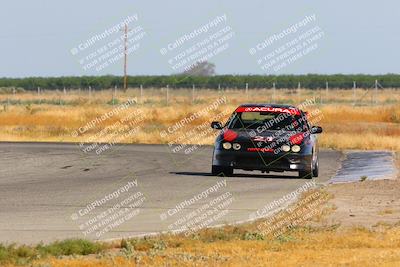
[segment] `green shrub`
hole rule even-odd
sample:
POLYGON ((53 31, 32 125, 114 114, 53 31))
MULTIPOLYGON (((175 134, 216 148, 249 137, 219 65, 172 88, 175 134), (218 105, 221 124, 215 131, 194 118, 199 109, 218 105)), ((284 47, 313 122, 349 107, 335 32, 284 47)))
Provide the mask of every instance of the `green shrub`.
POLYGON ((97 243, 86 240, 80 239, 70 239, 62 241, 57 241, 47 245, 40 244, 36 246, 30 246, 24 245, 18 246, 14 244, 6 246, 0 244, 0 266, 5 263, 24 264, 28 263, 32 260, 48 256, 56 256, 79 255, 97 254, 103 251, 107 248, 104 244, 97 243))

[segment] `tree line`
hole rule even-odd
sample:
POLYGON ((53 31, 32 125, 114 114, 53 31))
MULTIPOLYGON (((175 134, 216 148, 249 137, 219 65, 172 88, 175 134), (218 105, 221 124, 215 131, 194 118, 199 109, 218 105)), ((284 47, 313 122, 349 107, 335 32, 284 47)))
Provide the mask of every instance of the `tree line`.
MULTIPOLYGON (((128 76, 128 83, 129 87, 138 87, 141 85, 145 88, 160 88, 168 86, 171 88, 190 88, 194 85, 198 88, 208 88, 212 89, 225 88, 245 88, 247 83, 249 88, 271 88, 275 85, 276 89, 283 88, 296 88, 300 85, 303 88, 317 89, 321 88, 325 88, 328 82, 329 88, 352 88, 355 80, 357 88, 369 88, 374 87, 375 80, 379 81, 379 85, 385 88, 400 88, 400 75, 395 74, 373 75, 365 75, 361 74, 353 75, 346 75, 340 74, 330 75, 309 74, 305 75, 226 75, 204 76, 171 75, 165 76, 128 76)), ((0 88, 10 87, 21 88, 28 90, 36 90, 38 87, 49 90, 56 89, 82 89, 90 87, 94 89, 107 89, 117 87, 122 89, 123 83, 123 77, 109 75, 103 76, 38 77, 18 78, 0 78, 0 88)))

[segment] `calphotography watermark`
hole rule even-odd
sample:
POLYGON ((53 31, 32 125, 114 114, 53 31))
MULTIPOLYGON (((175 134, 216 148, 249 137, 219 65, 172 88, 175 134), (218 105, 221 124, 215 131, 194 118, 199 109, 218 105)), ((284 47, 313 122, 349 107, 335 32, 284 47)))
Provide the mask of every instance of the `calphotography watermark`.
POLYGON ((129 99, 128 101, 111 110, 96 117, 72 132, 71 135, 73 137, 84 136, 83 140, 79 144, 80 150, 85 153, 93 152, 98 155, 110 149, 115 145, 119 143, 128 142, 136 135, 141 132, 143 124, 147 117, 147 113, 141 109, 132 107, 137 102, 136 99, 129 99))
POLYGON ((174 207, 159 215, 162 222, 163 221, 168 221, 168 230, 176 233, 180 233, 184 232, 186 236, 187 236, 199 230, 210 226, 219 221, 230 212, 228 207, 233 203, 234 198, 231 192, 220 192, 227 187, 227 180, 218 181, 215 185, 214 185, 195 195, 194 196, 179 203, 174 207))
POLYGON ((275 237, 276 238, 282 235, 286 232, 290 230, 301 226, 305 226, 307 222, 322 215, 324 212, 324 206, 330 198, 328 194, 322 191, 315 190, 301 198, 294 204, 277 213, 272 216, 262 219, 260 223, 257 224, 257 229, 262 235, 267 236, 275 237))
POLYGON ((281 208, 286 206, 290 204, 297 199, 301 194, 306 192, 311 189, 313 189, 317 186, 315 181, 309 181, 311 182, 306 182, 305 184, 293 191, 285 195, 278 199, 272 201, 256 211, 256 212, 250 214, 249 217, 251 219, 257 219, 269 216, 281 208))
POLYGON ((297 61, 307 55, 318 49, 320 40, 324 37, 325 33, 316 23, 317 18, 315 14, 307 16, 298 22, 278 33, 273 34, 251 48, 249 50, 250 55, 256 57, 256 61, 262 70, 268 72, 277 72, 297 61))
POLYGON ((146 37, 147 33, 142 26, 138 24, 139 17, 136 13, 127 17, 118 23, 106 29, 102 32, 96 34, 74 47, 70 50, 71 54, 77 58, 79 63, 84 71, 94 70, 99 72, 116 63, 123 58, 125 54, 129 55, 139 50, 140 49, 142 40, 146 37))
POLYGON ((244 111, 253 112, 271 112, 277 115, 265 120, 262 123, 253 129, 249 129, 249 136, 250 136, 254 146, 250 150, 256 152, 269 153, 273 152, 275 154, 285 153, 282 146, 295 145, 302 145, 309 140, 314 132, 312 125, 315 125, 321 121, 323 117, 323 113, 316 105, 316 98, 310 98, 298 105, 298 108, 293 107, 285 108, 263 107, 257 107, 244 109, 244 111), (302 110, 307 108, 307 112, 302 110))
POLYGON ((227 25, 227 15, 223 14, 212 19, 206 23, 198 27, 193 30, 182 35, 173 41, 168 43, 163 47, 160 50, 161 55, 168 57, 168 62, 171 68, 175 71, 190 74, 196 74, 194 73, 187 73, 196 67, 200 63, 209 61, 212 58, 223 52, 229 48, 229 41, 235 36, 235 32, 232 30, 231 26, 227 25))
POLYGON ((206 144, 206 140, 214 137, 215 131, 210 126, 212 121, 220 121, 227 117, 230 111, 223 109, 227 102, 226 96, 222 96, 212 102, 208 105, 186 116, 175 123, 168 126, 164 129, 160 131, 160 136, 163 140, 167 140, 168 147, 172 154, 179 153, 183 153, 187 155, 193 153, 206 144))
POLYGON ((98 238, 129 221, 140 213, 140 208, 146 199, 143 193, 137 190, 138 186, 138 180, 134 179, 112 192, 107 194, 100 198, 90 202, 85 207, 81 208, 71 215, 71 219, 77 223, 79 228, 84 236, 88 236, 93 235, 98 238))

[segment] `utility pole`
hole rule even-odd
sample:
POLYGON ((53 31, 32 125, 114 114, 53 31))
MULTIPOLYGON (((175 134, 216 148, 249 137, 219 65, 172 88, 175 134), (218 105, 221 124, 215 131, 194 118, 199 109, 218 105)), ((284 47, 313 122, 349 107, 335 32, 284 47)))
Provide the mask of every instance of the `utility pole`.
POLYGON ((353 107, 355 105, 356 101, 356 81, 353 81, 353 107))
POLYGON ((123 87, 125 92, 127 89, 127 40, 128 30, 128 26, 129 25, 125 24, 124 29, 124 87, 123 87))

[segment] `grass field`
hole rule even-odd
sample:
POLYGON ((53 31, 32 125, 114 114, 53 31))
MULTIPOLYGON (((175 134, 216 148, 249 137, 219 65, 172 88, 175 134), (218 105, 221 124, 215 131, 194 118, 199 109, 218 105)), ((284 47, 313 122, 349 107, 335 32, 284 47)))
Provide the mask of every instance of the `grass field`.
MULTIPOLYGON (((16 264, 3 262, 4 266, 17 266, 21 264, 31 264, 28 266, 50 266, 55 267, 74 266, 78 267, 99 266, 218 266, 354 266, 400 266, 400 227, 392 227, 385 230, 379 230, 373 231, 361 228, 354 228, 350 230, 339 232, 329 227, 327 228, 299 228, 278 239, 270 240, 252 239, 250 234, 241 233, 240 228, 227 228, 220 230, 208 230, 201 233, 195 241, 187 238, 171 237, 162 237, 139 240, 131 240, 107 249, 103 248, 99 254, 84 256, 67 254, 63 256, 48 256, 41 259, 28 260, 23 257, 17 258, 16 264)), ((23 249, 19 249, 20 256, 24 255, 23 249)))
POLYGON ((70 240, 32 247, 26 246, 0 246, 0 266, 28 265, 33 266, 149 266, 398 266, 400 262, 400 224, 391 225, 379 224, 370 229, 359 227, 340 229, 338 224, 329 225, 325 220, 326 215, 330 214, 335 208, 325 201, 331 199, 332 195, 322 190, 308 192, 295 204, 288 209, 279 213, 272 218, 262 219, 243 225, 201 230, 187 236, 183 234, 168 234, 152 237, 131 239, 106 243, 94 243, 82 240, 70 240), (276 235, 263 232, 260 226, 267 222, 273 225, 281 225, 283 218, 290 218, 290 222, 281 227, 285 230, 276 235), (294 224, 300 218, 304 219, 301 225, 294 224), (309 216, 304 216, 313 213, 309 216))
POLYGON ((0 110, 0 141, 35 141, 92 142, 96 141, 134 143, 187 143, 212 144, 215 133, 207 130, 211 121, 215 119, 225 121, 239 104, 246 103, 272 102, 298 105, 310 100, 315 104, 304 108, 309 111, 316 110, 320 111, 316 124, 324 127, 324 132, 320 137, 321 147, 340 149, 379 149, 400 150, 400 90, 390 89, 380 90, 377 95, 373 90, 313 90, 247 90, 224 90, 219 91, 202 89, 194 91, 190 89, 184 90, 146 89, 141 93, 139 89, 130 89, 126 92, 109 90, 99 91, 69 91, 64 94, 62 91, 46 91, 39 94, 32 92, 17 92, 13 95, 10 91, 0 94, 0 102, 2 106, 0 110), (137 103, 81 133, 78 129, 94 119, 114 110, 129 99, 134 99, 137 103), (224 99, 224 103, 164 136, 160 135, 161 131, 166 131, 169 127, 201 110, 205 110, 219 99, 224 99), (140 112, 140 119, 134 119, 131 115, 136 111, 140 112), (123 135, 129 128, 136 128, 131 134, 123 135), (193 137, 193 131, 198 133, 199 137, 193 137), (192 133, 191 138, 187 137, 188 133, 192 133), (115 124, 122 120, 122 125, 115 124))

